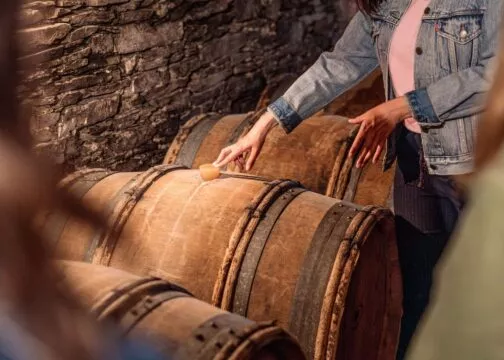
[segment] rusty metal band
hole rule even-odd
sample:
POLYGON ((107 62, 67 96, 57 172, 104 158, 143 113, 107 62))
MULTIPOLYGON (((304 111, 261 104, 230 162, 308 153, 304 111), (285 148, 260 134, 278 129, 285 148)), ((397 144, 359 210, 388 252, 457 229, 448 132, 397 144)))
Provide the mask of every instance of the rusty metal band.
POLYGON ((224 257, 223 264, 216 283, 219 290, 214 289, 213 304, 226 310, 231 310, 233 306, 233 301, 235 289, 239 278, 239 273, 253 234, 256 230, 259 223, 265 216, 266 212, 275 201, 276 199, 287 191, 294 188, 302 188, 302 185, 298 182, 288 180, 282 181, 276 180, 268 184, 259 195, 254 199, 244 215, 237 223, 224 257), (215 297, 218 293, 219 298, 215 297))
POLYGON ((81 199, 86 195, 89 190, 99 182, 112 175, 117 172, 110 171, 104 170, 106 171, 90 173, 85 176, 81 178, 76 182, 72 184, 67 187, 70 192, 79 199, 81 199))
POLYGON ((109 204, 106 211, 106 216, 111 227, 110 229, 100 230, 96 231, 87 252, 85 261, 105 265, 109 265, 110 259, 123 227, 132 211, 143 195, 158 179, 170 172, 187 168, 181 165, 159 165, 135 176, 120 189, 109 204))
POLYGON ((352 202, 354 200, 357 190, 358 185, 362 174, 363 174, 363 168, 358 168, 354 166, 351 171, 350 179, 346 188, 345 193, 343 197, 344 200, 352 202))
POLYGON ((163 164, 175 164, 182 145, 186 142, 187 138, 191 132, 193 128, 201 121, 211 115, 213 113, 206 113, 191 117, 185 124, 181 125, 175 137, 172 141, 167 152, 163 161, 163 164))
POLYGON ((338 197, 336 192, 338 184, 338 181, 341 175, 342 168, 343 168, 346 157, 351 144, 347 139, 342 141, 338 150, 337 151, 336 157, 334 161, 328 181, 325 193, 326 196, 339 198, 338 197))
POLYGON ((354 127, 350 132, 348 136, 345 141, 345 147, 344 160, 339 171, 339 172, 334 192, 333 192, 332 196, 339 199, 344 199, 350 179, 354 166, 356 156, 350 157, 348 153, 358 132, 358 127, 354 127))
POLYGON ((345 240, 347 244, 347 255, 337 270, 333 269, 333 275, 340 275, 333 278, 338 280, 333 282, 332 286, 325 295, 327 301, 330 299, 330 314, 331 319, 326 322, 325 332, 319 324, 319 335, 324 337, 323 340, 319 337, 316 339, 325 342, 319 349, 323 349, 322 355, 328 358, 335 358, 337 351, 337 345, 341 328, 341 323, 343 318, 347 296, 353 272, 357 264, 361 247, 367 239, 369 233, 376 222, 384 216, 385 212, 381 209, 374 206, 366 206, 361 208, 347 229, 345 235, 345 240), (337 284, 336 288, 333 287, 337 284))
POLYGON ((206 137, 213 127, 223 116, 219 114, 212 114, 207 116, 197 123, 191 130, 185 141, 182 145, 176 159, 176 163, 192 168, 193 164, 201 145, 206 137))
POLYGON ((260 215, 256 215, 257 209, 269 193, 283 181, 280 180, 274 180, 276 181, 266 182, 264 187, 252 200, 243 213, 237 222, 229 240, 229 241, 214 287, 211 304, 218 307, 226 309, 226 305, 223 303, 226 290, 226 284, 229 274, 232 262, 236 251, 251 219, 260 215))
POLYGON ((165 303, 172 300, 185 297, 192 297, 189 293, 176 290, 170 286, 161 293, 152 296, 148 295, 144 297, 125 314, 120 319, 119 323, 125 334, 129 333, 140 321, 160 306, 165 303))
POLYGON ((139 303, 141 303, 146 297, 168 292, 176 292, 190 294, 184 289, 163 280, 156 279, 152 281, 144 284, 137 284, 139 285, 121 296, 115 301, 110 303, 108 307, 104 309, 98 318, 98 320, 105 320, 109 319, 118 322, 133 308, 139 303))
POLYGON ((280 195, 276 198, 271 206, 266 210, 264 218, 261 219, 255 230, 249 243, 241 266, 239 272, 234 294, 232 312, 247 317, 249 301, 253 284, 257 269, 265 247, 271 233, 282 213, 295 198, 306 190, 302 188, 293 188, 280 195))
POLYGON ((74 172, 68 175, 64 178, 60 180, 58 185, 60 188, 64 188, 66 189, 70 187, 77 182, 81 180, 81 178, 89 176, 93 174, 107 172, 109 172, 109 170, 101 168, 90 168, 86 169, 82 169, 74 172))
POLYGON ((231 357, 241 343, 245 341, 255 333, 261 330, 274 326, 273 322, 257 323, 237 315, 229 313, 225 313, 216 316, 205 322, 195 329, 185 344, 182 345, 174 355, 174 360, 184 360, 188 359, 195 360, 203 360, 226 359, 231 357))
MULTIPOLYGON (((72 176, 71 181, 62 184, 62 188, 66 189, 72 193, 76 199, 80 200, 99 182, 103 180, 107 177, 115 173, 104 169, 89 169, 91 170, 80 171, 78 175, 72 176)), ((51 242, 53 249, 57 247, 62 234, 68 222, 69 218, 68 214, 64 214, 56 212, 49 215, 46 222, 47 235, 51 242)))
POLYGON ((146 277, 128 283, 120 287, 113 289, 107 294, 98 301, 93 307, 91 313, 96 317, 100 317, 101 314, 116 301, 120 298, 136 288, 143 285, 160 280, 154 277, 146 277))
POLYGON ((245 174, 241 173, 223 172, 222 172, 220 176, 221 179, 232 178, 242 179, 247 180, 254 180, 264 182, 270 182, 270 180, 260 176, 245 174))
POLYGON ((315 351, 315 345, 324 297, 335 259, 347 229, 358 210, 353 207, 349 207, 343 203, 338 203, 329 209, 319 224, 311 242, 300 270, 300 275, 297 282, 290 315, 288 328, 299 340, 308 357, 313 358, 315 351))

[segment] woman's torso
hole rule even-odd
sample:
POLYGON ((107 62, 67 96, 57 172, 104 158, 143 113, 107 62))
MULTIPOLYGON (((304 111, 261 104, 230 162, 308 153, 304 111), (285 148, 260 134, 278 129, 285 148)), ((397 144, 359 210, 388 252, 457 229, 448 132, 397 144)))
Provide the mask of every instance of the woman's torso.
MULTIPOLYGON (((414 71, 415 89, 426 87, 442 78, 477 65, 480 57, 480 49, 484 42, 490 40, 485 37, 483 23, 488 2, 502 0, 432 0, 424 12, 415 47, 415 67, 414 71)), ((478 114, 445 122, 442 127, 422 132, 423 147, 430 169, 435 174, 437 169, 442 176, 443 172, 458 173, 466 173, 472 165, 475 132, 478 114), (442 169, 447 164, 451 165, 449 169, 442 169)), ((387 98, 394 98, 389 73, 389 60, 390 40, 401 18, 410 5, 411 0, 389 0, 382 3, 377 12, 371 16, 371 33, 379 62, 383 72, 387 98)), ((454 93, 454 89, 446 88, 447 102, 454 93)), ((389 154, 394 154, 396 149, 389 149, 389 154)), ((394 161, 390 156, 387 161, 394 161)))

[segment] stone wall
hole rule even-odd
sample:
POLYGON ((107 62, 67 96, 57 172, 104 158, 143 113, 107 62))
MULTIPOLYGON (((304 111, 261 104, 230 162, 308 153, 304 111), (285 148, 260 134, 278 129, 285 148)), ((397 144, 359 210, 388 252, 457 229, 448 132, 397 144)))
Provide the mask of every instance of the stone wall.
POLYGON ((26 80, 21 89, 22 98, 33 110, 33 131, 41 151, 50 152, 68 171, 84 166, 131 170, 142 169, 161 162, 168 145, 181 123, 198 113, 212 111, 227 113, 252 110, 268 80, 282 73, 300 73, 313 62, 321 51, 330 48, 340 34, 347 20, 341 5, 335 0, 39 0, 25 0, 22 12, 22 27, 20 34, 23 52, 22 64, 36 64, 35 69, 26 74, 26 80))

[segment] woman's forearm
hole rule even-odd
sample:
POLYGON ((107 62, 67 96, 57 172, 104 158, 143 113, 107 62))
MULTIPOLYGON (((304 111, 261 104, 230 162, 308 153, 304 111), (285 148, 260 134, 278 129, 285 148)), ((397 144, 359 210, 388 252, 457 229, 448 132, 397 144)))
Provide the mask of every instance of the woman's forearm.
POLYGON ((282 124, 283 128, 288 132, 292 131, 301 121, 317 112, 329 103, 335 98, 354 86, 362 79, 378 67, 378 62, 371 34, 370 20, 359 12, 352 20, 339 40, 331 52, 324 52, 314 64, 302 75, 294 83, 281 98, 270 104, 269 109, 282 124))

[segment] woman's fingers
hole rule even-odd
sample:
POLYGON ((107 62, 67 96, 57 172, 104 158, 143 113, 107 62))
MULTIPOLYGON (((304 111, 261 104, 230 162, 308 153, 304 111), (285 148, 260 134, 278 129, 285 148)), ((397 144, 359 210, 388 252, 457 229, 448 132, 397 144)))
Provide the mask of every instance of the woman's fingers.
POLYGON ((361 124, 364 120, 364 118, 360 117, 356 117, 358 118, 349 119, 348 122, 352 124, 361 124))
POLYGON ((247 159, 246 165, 245 167, 246 171, 249 171, 252 167, 258 155, 259 151, 259 146, 253 146, 249 155, 247 159))
POLYGON ((236 159, 234 159, 235 164, 238 168, 241 173, 243 171, 245 167, 245 163, 243 154, 241 154, 237 156, 236 159))
POLYGON ((375 153, 372 161, 374 165, 378 160, 380 156, 385 145, 385 141, 383 142, 377 146, 375 153))
POLYGON ((349 152, 349 156, 351 157, 355 156, 355 155, 359 150, 365 137, 366 133, 364 124, 363 123, 359 129, 358 133, 353 142, 349 152))
POLYGON ((376 152, 377 147, 384 141, 384 137, 382 129, 376 129, 372 132, 368 132, 365 137, 363 146, 356 164, 358 168, 365 166, 373 156, 376 152))
POLYGON ((216 167, 220 167, 224 165, 221 163, 226 156, 231 152, 231 147, 227 147, 223 149, 222 149, 217 158, 213 163, 213 165, 216 167))
POLYGON ((230 162, 234 160, 246 150, 237 144, 234 144, 223 150, 224 154, 220 161, 216 161, 213 165, 217 167, 221 167, 226 165, 230 162))

